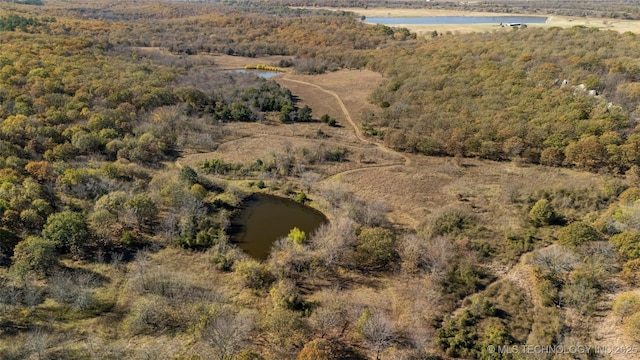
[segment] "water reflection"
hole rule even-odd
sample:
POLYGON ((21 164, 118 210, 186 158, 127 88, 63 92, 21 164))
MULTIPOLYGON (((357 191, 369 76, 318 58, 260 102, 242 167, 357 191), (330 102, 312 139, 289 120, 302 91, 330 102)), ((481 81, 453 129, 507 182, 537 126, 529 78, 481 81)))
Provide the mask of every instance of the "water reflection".
POLYGON ((464 24, 517 24, 546 23, 547 17, 529 16, 428 16, 426 17, 369 17, 365 19, 365 22, 377 24, 388 25, 435 25, 439 24, 443 25, 464 24))
POLYGON ((287 236, 292 228, 297 227, 308 235, 313 233, 320 225, 327 222, 327 218, 321 212, 292 200, 282 197, 264 194, 253 194, 243 202, 241 210, 231 221, 231 238, 243 250, 252 257, 261 260, 266 259, 274 242, 279 239, 287 236))
POLYGON ((267 79, 269 79, 275 76, 282 74, 282 72, 274 71, 263 70, 251 69, 232 69, 234 70, 229 70, 230 72, 241 73, 253 74, 260 77, 267 79))

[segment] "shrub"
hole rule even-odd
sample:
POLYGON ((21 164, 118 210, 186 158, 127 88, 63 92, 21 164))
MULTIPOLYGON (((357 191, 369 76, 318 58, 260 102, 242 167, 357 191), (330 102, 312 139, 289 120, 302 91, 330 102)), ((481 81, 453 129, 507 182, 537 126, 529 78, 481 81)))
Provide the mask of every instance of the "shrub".
POLYGON ((624 321, 626 318, 635 313, 640 312, 640 296, 632 292, 626 292, 628 293, 623 293, 617 296, 612 305, 612 309, 614 313, 618 315, 624 321))
POLYGON ((583 244, 590 242, 601 240, 601 235, 591 226, 583 222, 578 221, 570 224, 560 230, 558 237, 558 243, 565 246, 572 247, 578 247, 583 244))
POLYGON ((190 191, 195 197, 195 198, 199 200, 203 200, 207 195, 207 191, 205 187, 200 184, 195 184, 191 185, 190 191))
POLYGON ((395 246, 395 238, 393 234, 389 229, 379 228, 364 228, 358 236, 358 244, 356 248, 356 253, 358 265, 365 268, 379 268, 384 266, 397 257, 395 246))
POLYGON ((531 222, 537 227, 552 225, 555 221, 557 216, 552 206, 547 199, 539 199, 533 206, 530 211, 528 215, 531 222))
POLYGON ((196 183, 198 179, 198 175, 194 169, 187 165, 185 165, 180 169, 179 174, 180 179, 186 182, 190 185, 192 185, 196 183))
POLYGON ((279 359, 292 358, 307 340, 308 330, 306 322, 297 312, 282 308, 273 308, 264 315, 262 326, 269 349, 272 354, 270 358, 279 359))
POLYGON ((475 222, 471 216, 459 210, 449 210, 439 215, 432 223, 432 236, 451 234, 453 235, 458 234, 464 230, 472 227, 475 222))
POLYGON ((294 227, 289 233, 287 237, 289 239, 295 243, 296 244, 301 245, 305 242, 307 237, 306 236, 305 232, 296 227, 294 227))
POLYGON ((208 251, 209 257, 210 255, 210 260, 218 270, 225 271, 231 271, 237 257, 237 253, 230 248, 226 242, 227 241, 220 241, 208 251))
POLYGON ((301 300, 299 296, 298 290, 293 282, 285 280, 281 280, 276 284, 272 287, 269 293, 273 303, 277 307, 281 307, 293 310, 297 309, 301 304, 301 300))
POLYGON ((487 276, 480 267, 474 266, 468 259, 462 259, 451 266, 441 280, 441 285, 445 294, 450 294, 457 298, 461 298, 477 291, 484 286, 483 279, 487 276))
POLYGON ((334 162, 343 162, 347 160, 347 155, 349 154, 349 150, 347 148, 341 147, 337 147, 330 150, 325 153, 324 158, 325 161, 334 162))
POLYGON ((316 339, 307 343, 297 356, 296 360, 330 360, 336 358, 333 349, 331 342, 325 339, 316 339))
POLYGON ((628 260, 636 259, 640 258, 640 231, 631 230, 612 236, 609 240, 618 250, 621 256, 628 260))
POLYGON ((246 260, 236 264, 235 271, 242 279, 246 287, 253 289, 262 289, 267 287, 274 281, 274 277, 269 271, 268 267, 264 264, 259 263, 254 260, 246 260))
POLYGON ((622 192, 619 196, 619 200, 622 202, 634 202, 638 200, 640 200, 640 188, 636 187, 630 187, 622 192))
POLYGON ((640 284, 640 259, 635 259, 627 262, 623 264, 621 274, 622 278, 631 285, 635 285, 640 284))
POLYGON ((634 314, 630 316, 629 316, 625 322, 625 329, 628 335, 633 338, 638 338, 640 335, 640 312, 638 312, 634 314))
POLYGON ((123 324, 127 332, 132 335, 158 335, 178 329, 182 324, 175 311, 169 305, 166 299, 159 296, 151 296, 144 298, 138 298, 134 304, 128 316, 124 319, 123 324))
POLYGON ((304 204, 305 203, 309 201, 309 199, 305 193, 303 192, 301 192, 297 194, 296 199, 299 202, 304 204))
POLYGON ((79 310, 87 310, 95 305, 95 301, 92 288, 96 287, 99 283, 99 279, 92 273, 74 273, 70 271, 61 271, 55 273, 49 280, 49 289, 48 293, 50 297, 59 302, 68 304, 72 307, 79 310))
POLYGON ((264 360, 264 357, 250 350, 242 350, 235 355, 233 359, 236 360, 264 360))

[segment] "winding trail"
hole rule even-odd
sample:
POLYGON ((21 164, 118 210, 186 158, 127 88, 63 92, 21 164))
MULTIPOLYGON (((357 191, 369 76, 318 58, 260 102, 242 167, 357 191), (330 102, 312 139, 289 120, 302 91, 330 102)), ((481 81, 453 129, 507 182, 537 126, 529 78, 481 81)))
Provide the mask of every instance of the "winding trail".
MULTIPOLYGON (((346 106, 339 95, 335 92, 324 88, 316 84, 300 80, 291 79, 288 73, 279 78, 280 80, 298 83, 307 86, 315 88, 333 97, 338 103, 346 119, 352 128, 358 140, 364 145, 374 146, 379 150, 390 155, 401 158, 403 161, 387 164, 376 164, 343 171, 324 177, 321 181, 336 179, 343 175, 374 169, 389 168, 400 166, 407 166, 411 165, 412 161, 408 156, 403 153, 394 150, 386 146, 382 143, 373 141, 367 138, 351 116, 346 106)), ((251 138, 253 137, 270 136, 298 138, 294 136, 263 134, 248 136, 251 138)), ((176 167, 180 170, 183 166, 179 160, 187 160, 188 156, 179 158, 175 162, 176 167)), ((230 140, 219 145, 219 146, 224 144, 240 140, 246 139, 246 137, 230 140)), ((194 154, 200 157, 207 153, 194 154)), ((216 153, 214 151, 210 153, 216 153)))
POLYGON ((397 166, 401 165, 408 166, 412 163, 411 159, 406 155, 390 148, 381 143, 372 141, 367 139, 353 119, 344 103, 338 94, 333 91, 324 88, 316 84, 300 80, 291 79, 287 73, 279 79, 281 80, 298 83, 316 88, 321 91, 334 97, 337 101, 346 119, 352 127, 357 138, 364 144, 376 146, 379 150, 388 154, 402 158, 402 162, 392 164, 376 165, 362 167, 355 169, 346 170, 329 176, 323 179, 324 180, 334 179, 343 175, 371 169, 377 169, 397 166))

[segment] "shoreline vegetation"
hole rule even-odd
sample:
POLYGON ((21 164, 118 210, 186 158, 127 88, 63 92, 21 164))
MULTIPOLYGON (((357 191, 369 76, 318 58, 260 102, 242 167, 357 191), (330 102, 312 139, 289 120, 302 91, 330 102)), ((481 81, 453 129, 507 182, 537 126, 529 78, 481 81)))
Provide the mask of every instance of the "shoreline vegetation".
MULTIPOLYGON (((493 359, 497 347, 635 346, 640 338, 640 75, 638 23, 624 1, 612 3, 608 19, 595 2, 548 4, 542 1, 495 2, 484 7, 467 3, 465 9, 504 9, 507 16, 530 6, 532 15, 551 14, 549 24, 524 28, 466 27, 407 28, 364 24, 359 16, 456 13, 461 5, 455 1, 431 5, 450 9, 420 9, 426 2, 397 2, 408 9, 345 8, 359 1, 324 0, 317 9, 297 0, 206 2, 25 1, 0 8, 0 359, 213 359, 217 360, 396 359, 400 360, 493 359), (295 227, 273 245, 266 261, 253 260, 230 240, 231 217, 254 192, 276 195, 308 205, 330 219, 311 235, 295 227), (244 68, 284 72, 271 80, 228 70, 244 68), (581 11, 585 18, 564 17, 581 11)), ((600 354, 570 354, 584 360, 600 354)), ((622 354, 612 354, 611 360, 627 360, 622 354)))

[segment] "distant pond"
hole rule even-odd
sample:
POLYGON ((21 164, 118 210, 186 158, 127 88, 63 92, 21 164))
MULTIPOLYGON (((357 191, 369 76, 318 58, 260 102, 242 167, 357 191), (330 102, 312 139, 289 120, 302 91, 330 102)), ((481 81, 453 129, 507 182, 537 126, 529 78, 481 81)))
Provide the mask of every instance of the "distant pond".
POLYGON ((263 70, 253 69, 235 69, 231 70, 228 70, 229 72, 240 73, 254 74, 254 75, 267 79, 269 79, 275 76, 282 74, 282 72, 274 71, 263 70))
POLYGON ((367 17, 364 22, 386 25, 443 25, 466 24, 515 24, 546 23, 547 17, 529 16, 430 16, 426 17, 367 17))
POLYGON ((262 260, 267 258, 274 242, 281 238, 286 237, 292 228, 296 227, 304 231, 309 237, 319 226, 328 221, 324 214, 317 210, 287 198, 260 193, 252 195, 243 201, 240 210, 231 220, 230 237, 242 250, 255 259, 262 260))

